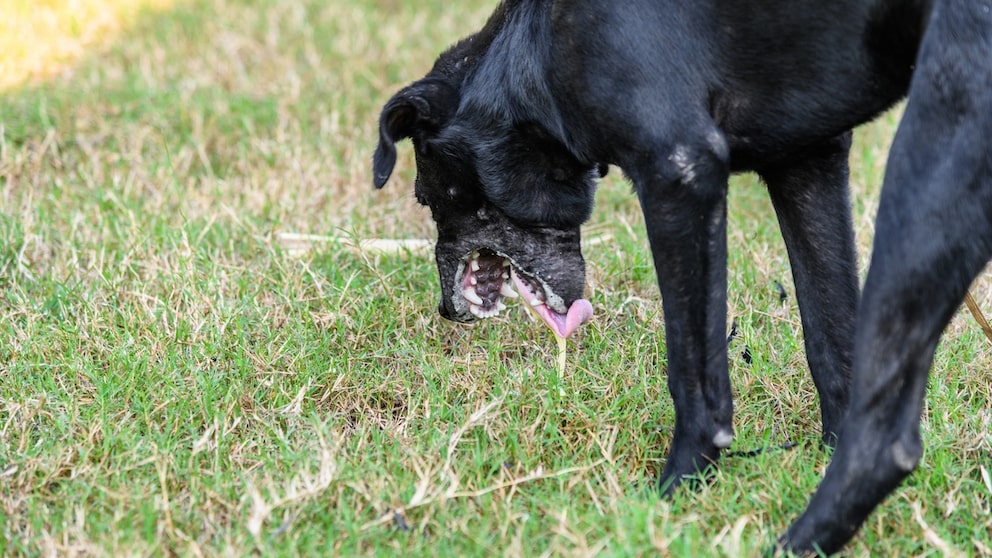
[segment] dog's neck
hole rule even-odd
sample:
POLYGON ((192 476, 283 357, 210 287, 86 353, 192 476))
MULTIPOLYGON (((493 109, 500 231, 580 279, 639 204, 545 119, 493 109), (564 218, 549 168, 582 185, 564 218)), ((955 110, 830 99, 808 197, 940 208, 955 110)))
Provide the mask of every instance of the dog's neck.
POLYGON ((469 72, 477 65, 479 60, 489 49, 494 39, 505 26, 510 13, 522 0, 508 0, 501 3, 490 16, 485 25, 480 31, 457 42, 439 56, 429 74, 442 76, 450 80, 456 86, 461 84, 469 72))

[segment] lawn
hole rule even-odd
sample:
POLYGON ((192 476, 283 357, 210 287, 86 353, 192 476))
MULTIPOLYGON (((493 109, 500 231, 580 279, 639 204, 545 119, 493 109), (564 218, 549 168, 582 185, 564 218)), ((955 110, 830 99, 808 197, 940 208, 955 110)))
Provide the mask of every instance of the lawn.
MULTIPOLYGON (((712 485, 659 502, 646 489, 663 464, 672 428, 659 297, 638 203, 618 171, 603 180, 592 219, 585 229, 588 291, 597 315, 569 344, 565 376, 558 376, 555 339, 517 304, 502 316, 470 327, 446 322, 436 316, 436 271, 428 251, 363 249, 363 239, 431 239, 434 225, 412 195, 413 162, 408 143, 402 145, 397 174, 382 192, 373 190, 370 166, 379 107, 399 88, 424 74, 444 47, 481 26, 496 0, 451 3, 438 0, 224 0, 31 2, 0 0, 8 17, 0 26, 0 380, 0 555, 193 556, 397 555, 734 556, 758 554, 800 513, 829 459, 817 446, 819 413, 807 368, 789 267, 770 203, 753 175, 735 177, 731 186, 729 312, 741 332, 730 348, 739 451, 797 443, 796 448, 725 459, 712 485)), ((937 353, 923 426, 926 451, 920 467, 870 519, 847 551, 850 556, 992 555, 992 345, 964 309, 955 318, 937 353)), ((897 113, 859 130, 851 161, 855 216, 863 272, 867 264, 878 188, 897 113)), ((992 282, 983 276, 973 288, 978 305, 992 313, 992 282)))

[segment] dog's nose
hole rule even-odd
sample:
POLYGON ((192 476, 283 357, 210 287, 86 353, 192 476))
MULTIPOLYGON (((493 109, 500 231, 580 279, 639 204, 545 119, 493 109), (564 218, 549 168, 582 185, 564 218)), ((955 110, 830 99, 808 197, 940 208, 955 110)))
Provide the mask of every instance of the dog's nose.
POLYGON ((442 318, 450 320, 454 320, 453 315, 448 311, 442 299, 438 304, 438 312, 442 318))

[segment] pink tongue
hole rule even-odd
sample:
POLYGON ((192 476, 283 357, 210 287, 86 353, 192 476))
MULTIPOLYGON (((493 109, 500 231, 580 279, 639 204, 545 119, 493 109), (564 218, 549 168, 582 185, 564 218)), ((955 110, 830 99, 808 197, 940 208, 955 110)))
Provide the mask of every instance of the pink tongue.
POLYGON ((582 299, 578 299, 572 303, 566 315, 562 315, 555 312, 545 305, 542 308, 548 313, 539 312, 544 320, 554 331, 556 335, 566 338, 579 328, 583 324, 591 320, 593 313, 592 305, 588 300, 582 299))
POLYGON ((588 300, 584 299, 575 300, 568 309, 567 314, 561 314, 553 310, 546 304, 531 306, 529 300, 533 297, 528 295, 530 290, 514 275, 514 282, 517 289, 523 296, 524 303, 531 307, 551 329, 559 337, 566 338, 576 331, 581 325, 591 320, 593 313, 592 305, 588 300))

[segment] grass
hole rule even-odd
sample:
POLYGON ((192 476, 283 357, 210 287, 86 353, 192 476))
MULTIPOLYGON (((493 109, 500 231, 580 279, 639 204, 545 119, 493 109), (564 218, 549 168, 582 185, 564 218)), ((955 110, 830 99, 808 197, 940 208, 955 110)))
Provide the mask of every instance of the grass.
MULTIPOLYGON (((660 503, 642 490, 662 467, 674 420, 664 374, 665 350, 659 301, 637 201, 615 172, 603 182, 586 236, 603 240, 587 250, 590 296, 598 316, 570 344, 568 376, 557 378, 554 342, 517 304, 505 317, 468 327, 443 322, 434 315, 436 271, 424 254, 383 255, 323 244, 301 255, 279 242, 283 232, 368 238, 431 238, 431 217, 412 200, 412 154, 403 146, 398 175, 382 192, 372 191, 369 166, 378 109, 396 89, 425 73, 441 48, 480 26, 496 2, 368 1, 190 0, 119 8, 105 41, 83 33, 96 13, 81 5, 71 25, 32 23, 48 30, 42 45, 72 41, 74 51, 27 64, 22 50, 0 48, 3 68, 23 68, 0 96, 0 555, 493 555, 612 555, 735 556, 759 553, 800 512, 828 460, 815 446, 818 410, 806 367, 788 263, 766 195, 752 176, 736 177, 731 189, 730 312, 742 331, 731 352, 740 450, 798 441, 795 450, 726 460, 713 485, 660 503), (753 358, 750 366, 736 356, 746 344, 753 358), (790 295, 780 302, 776 282, 790 295)), ((873 515, 847 552, 850 556, 985 555, 992 553, 992 418, 989 344, 967 312, 959 313, 944 339, 934 368, 923 431, 927 449, 920 469, 873 515)), ((895 114, 859 131, 852 159, 854 202, 863 266, 867 264, 872 215, 895 114)), ((974 292, 981 307, 992 310, 992 291, 981 279, 974 292)))

